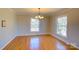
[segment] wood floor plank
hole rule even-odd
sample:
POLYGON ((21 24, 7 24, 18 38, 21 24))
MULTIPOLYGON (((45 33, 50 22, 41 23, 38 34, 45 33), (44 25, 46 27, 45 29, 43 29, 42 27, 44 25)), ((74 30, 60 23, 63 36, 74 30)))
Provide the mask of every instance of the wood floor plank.
POLYGON ((38 36, 19 36, 17 37, 8 44, 3 50, 78 50, 76 48, 72 48, 66 44, 59 40, 49 35, 40 35, 38 36))

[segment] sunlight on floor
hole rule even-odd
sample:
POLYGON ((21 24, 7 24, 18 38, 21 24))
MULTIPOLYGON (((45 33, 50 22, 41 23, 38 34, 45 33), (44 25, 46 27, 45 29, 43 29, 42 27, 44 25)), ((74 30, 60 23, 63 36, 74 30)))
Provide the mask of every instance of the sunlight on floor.
POLYGON ((32 39, 31 37, 30 44, 30 48, 33 49, 39 49, 39 44, 40 46, 39 39, 38 37, 33 37, 32 39))
POLYGON ((60 50, 66 50, 66 48, 59 42, 56 43, 56 48, 60 50))

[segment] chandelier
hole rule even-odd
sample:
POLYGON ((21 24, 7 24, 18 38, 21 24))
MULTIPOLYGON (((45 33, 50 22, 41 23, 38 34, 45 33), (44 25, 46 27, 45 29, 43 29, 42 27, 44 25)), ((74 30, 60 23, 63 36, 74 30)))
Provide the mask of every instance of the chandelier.
POLYGON ((40 13, 40 8, 38 8, 38 15, 34 17, 37 19, 43 19, 44 17, 45 16, 41 16, 40 13))

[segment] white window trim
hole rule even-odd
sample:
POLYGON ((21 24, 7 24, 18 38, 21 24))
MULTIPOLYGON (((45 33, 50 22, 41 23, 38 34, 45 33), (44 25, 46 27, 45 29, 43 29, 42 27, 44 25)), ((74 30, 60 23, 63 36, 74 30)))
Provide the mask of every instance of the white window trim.
MULTIPOLYGON (((31 20, 30 22, 30 31, 33 32, 39 32, 39 27, 38 30, 34 31, 36 30, 33 31, 31 27, 31 20)), ((34 19, 36 18, 30 18, 32 19, 30 20, 34 19)))
MULTIPOLYGON (((58 16, 58 17, 56 17, 56 33, 58 36, 61 36, 65 38, 67 37, 67 29, 66 29, 66 36, 63 35, 62 34, 58 34, 57 31, 58 30, 57 27, 58 25, 57 24, 58 24, 58 18, 61 18, 61 17, 67 17, 67 16, 58 16)), ((68 21, 67 21, 67 25, 68 25, 68 21)), ((68 18, 67 19, 68 19, 68 18)), ((66 28, 67 28, 67 27, 66 28)))

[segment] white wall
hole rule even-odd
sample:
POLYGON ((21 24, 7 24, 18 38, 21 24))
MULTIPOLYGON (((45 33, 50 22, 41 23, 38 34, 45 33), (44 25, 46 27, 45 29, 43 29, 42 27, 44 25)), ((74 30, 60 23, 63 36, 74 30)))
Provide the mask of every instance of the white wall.
POLYGON ((16 31, 16 18, 15 13, 12 9, 4 8, 6 9, 1 8, 0 11, 0 49, 2 49, 5 45, 6 47, 6 44, 12 40, 13 39, 14 39, 17 34, 16 31), (6 20, 6 27, 2 28, 1 25, 1 23, 2 19, 6 20))
POLYGON ((79 9, 65 9, 63 10, 62 10, 58 12, 56 12, 53 16, 52 14, 51 21, 51 33, 54 37, 55 36, 60 39, 66 42, 67 43, 71 44, 77 47, 79 47, 79 9), (65 38, 60 36, 56 34, 56 20, 58 16, 64 16, 64 15, 68 17, 68 23, 67 27, 68 25, 67 30, 67 35, 69 35, 65 38))
POLYGON ((40 29, 39 27, 40 31, 38 32, 31 32, 30 29, 31 24, 30 26, 31 22, 30 23, 31 19, 32 16, 22 15, 17 15, 17 19, 18 27, 18 35, 22 36, 20 35, 24 36, 22 35, 35 35, 44 34, 48 34, 49 32, 49 26, 50 28, 49 23, 49 18, 47 18, 44 20, 40 20, 40 29))

